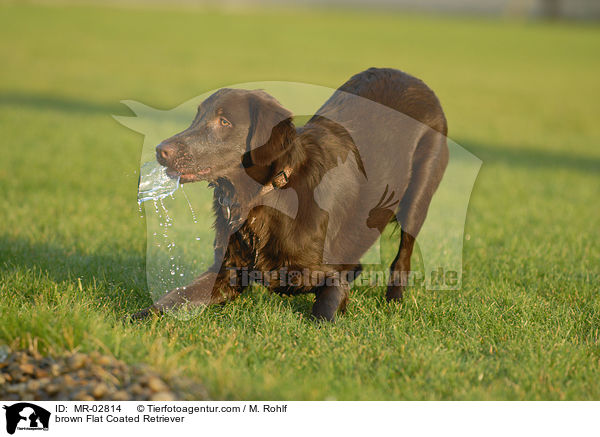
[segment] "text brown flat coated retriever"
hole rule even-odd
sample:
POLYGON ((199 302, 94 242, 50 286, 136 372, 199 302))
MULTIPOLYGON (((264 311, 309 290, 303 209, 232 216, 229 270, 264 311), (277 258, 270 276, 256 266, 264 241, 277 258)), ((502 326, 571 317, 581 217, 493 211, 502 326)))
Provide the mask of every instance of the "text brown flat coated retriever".
POLYGON ((152 306, 134 314, 134 319, 180 307, 222 303, 239 295, 248 284, 240 276, 241 268, 264 273, 258 280, 274 292, 289 294, 312 292, 317 296, 311 313, 318 319, 333 320, 337 311, 346 309, 350 280, 361 270, 360 259, 390 220, 397 220, 401 227, 400 248, 390 268, 391 274, 386 296, 388 300, 401 300, 405 286, 415 239, 424 222, 431 199, 441 180, 448 162, 447 123, 438 98, 423 82, 399 70, 371 68, 354 76, 337 90, 332 96, 302 128, 294 127, 292 114, 271 96, 260 90, 221 89, 204 101, 190 127, 157 146, 157 159, 172 174, 179 174, 182 184, 206 179, 214 186, 215 240, 215 264, 192 283, 167 293, 152 306), (313 281, 282 279, 282 269, 309 272, 313 281))

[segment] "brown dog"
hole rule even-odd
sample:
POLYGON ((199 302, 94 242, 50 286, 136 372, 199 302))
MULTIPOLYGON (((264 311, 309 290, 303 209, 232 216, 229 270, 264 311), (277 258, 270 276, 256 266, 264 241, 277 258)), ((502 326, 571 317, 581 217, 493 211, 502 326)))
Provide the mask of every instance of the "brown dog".
POLYGON ((340 88, 302 128, 294 128, 291 113, 265 92, 228 89, 219 90, 202 103, 195 119, 188 129, 164 141, 156 148, 158 161, 173 174, 179 174, 182 184, 207 179, 215 186, 214 209, 216 218, 215 261, 213 266, 190 285, 170 291, 154 305, 135 314, 134 319, 182 306, 221 303, 238 296, 248 284, 240 276, 240 269, 244 268, 263 273, 258 280, 275 292, 289 294, 313 292, 317 295, 312 314, 319 319, 333 320, 337 310, 345 310, 350 281, 361 269, 360 258, 390 221, 397 219, 401 226, 400 248, 392 264, 387 300, 401 299, 406 282, 415 239, 425 219, 431 199, 441 180, 448 161, 446 120, 437 97, 423 82, 398 70, 372 68, 354 76, 340 88), (283 279, 282 269, 309 272, 312 281, 283 279), (289 187, 294 190, 296 206, 287 205, 291 196, 281 196, 289 187), (268 197, 277 196, 278 209, 268 206, 268 197), (286 205, 297 212, 294 218, 284 213, 286 205))

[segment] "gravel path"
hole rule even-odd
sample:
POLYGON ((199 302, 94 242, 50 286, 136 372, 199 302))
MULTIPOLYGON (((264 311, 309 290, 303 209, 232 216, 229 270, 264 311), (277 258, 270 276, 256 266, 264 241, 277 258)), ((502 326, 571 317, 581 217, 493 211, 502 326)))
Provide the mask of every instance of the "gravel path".
POLYGON ((0 346, 0 399, 28 401, 43 400, 76 400, 80 401, 103 400, 123 401, 128 400, 148 400, 159 401, 182 400, 202 400, 208 398, 206 392, 202 386, 192 381, 180 380, 168 383, 147 365, 128 365, 117 359, 95 352, 90 354, 76 353, 69 353, 56 357, 45 357, 29 351, 14 351, 5 346, 0 346))

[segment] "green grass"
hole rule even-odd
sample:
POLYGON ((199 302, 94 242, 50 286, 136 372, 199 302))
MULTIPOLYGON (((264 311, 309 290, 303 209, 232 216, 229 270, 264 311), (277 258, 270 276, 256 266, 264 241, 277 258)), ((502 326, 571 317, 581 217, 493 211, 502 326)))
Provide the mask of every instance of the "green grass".
POLYGON ((600 399, 600 214, 598 203, 600 196, 600 30, 598 26, 434 17, 353 11, 205 11, 197 9, 54 7, 4 4, 0 6, 0 124, 2 146, 0 168, 0 341, 23 347, 32 344, 49 353, 66 349, 105 350, 128 362, 149 362, 166 376, 181 372, 203 382, 214 399, 600 399), (466 227, 463 287, 460 291, 429 291, 413 287, 401 305, 386 305, 381 288, 353 290, 349 310, 333 325, 318 325, 309 320, 311 297, 281 298, 257 289, 222 307, 209 308, 189 323, 169 318, 129 326, 119 322, 122 316, 148 303, 145 281, 145 221, 140 218, 135 199, 142 137, 116 123, 109 114, 130 114, 118 101, 129 98, 166 110, 206 91, 233 83, 261 80, 287 80, 336 87, 354 73, 371 66, 394 66, 421 77, 438 93, 448 116, 451 137, 485 162, 473 191, 466 227))

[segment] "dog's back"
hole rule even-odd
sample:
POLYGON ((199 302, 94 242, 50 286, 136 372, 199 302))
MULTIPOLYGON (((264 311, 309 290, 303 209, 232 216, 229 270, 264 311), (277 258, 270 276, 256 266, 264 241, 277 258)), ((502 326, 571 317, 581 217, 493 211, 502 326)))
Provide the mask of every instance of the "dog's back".
POLYGON ((338 106, 343 98, 343 94, 347 93, 368 99, 391 108, 416 120, 447 136, 447 123, 440 103, 434 92, 421 80, 399 70, 388 68, 370 68, 353 76, 337 90, 319 110, 317 114, 329 111, 331 106, 338 106))

